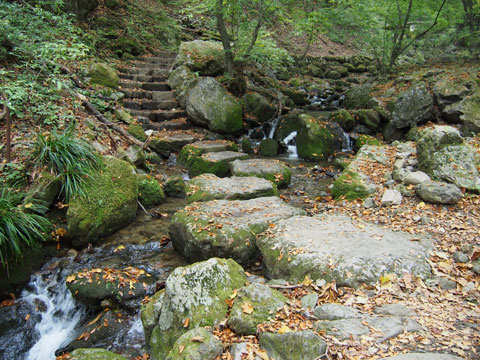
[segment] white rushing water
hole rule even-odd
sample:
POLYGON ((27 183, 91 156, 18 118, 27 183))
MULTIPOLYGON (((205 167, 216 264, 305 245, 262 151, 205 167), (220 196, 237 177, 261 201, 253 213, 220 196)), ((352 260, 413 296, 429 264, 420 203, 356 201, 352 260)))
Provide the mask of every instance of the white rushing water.
POLYGON ((273 139, 275 132, 279 124, 281 117, 282 116, 277 116, 272 122, 271 128, 268 135, 268 138, 273 139))
POLYGON ((297 131, 294 131, 284 138, 283 142, 287 145, 287 152, 288 158, 293 159, 298 159, 298 154, 296 145, 296 141, 297 131))
POLYGON ((76 326, 83 318, 85 314, 84 308, 75 302, 65 284, 65 277, 60 275, 58 271, 45 278, 39 274, 34 275, 31 280, 29 290, 24 290, 22 294, 22 298, 36 305, 40 304, 45 311, 41 313, 41 321, 35 325, 35 329, 40 338, 30 350, 27 356, 27 360, 54 360, 56 350, 66 345, 75 338, 75 334, 74 330, 76 326))

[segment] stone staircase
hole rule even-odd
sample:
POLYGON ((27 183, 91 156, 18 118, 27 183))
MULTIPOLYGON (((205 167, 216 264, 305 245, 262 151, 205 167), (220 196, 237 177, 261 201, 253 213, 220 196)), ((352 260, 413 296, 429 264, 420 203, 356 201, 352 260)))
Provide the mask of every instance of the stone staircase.
POLYGON ((130 65, 132 66, 119 68, 120 86, 122 91, 125 95, 124 106, 137 120, 142 125, 145 130, 179 130, 191 128, 186 121, 186 114, 179 106, 175 99, 174 94, 166 82, 168 77, 168 73, 175 59, 176 54, 165 52, 157 52, 155 56, 142 58, 130 65))

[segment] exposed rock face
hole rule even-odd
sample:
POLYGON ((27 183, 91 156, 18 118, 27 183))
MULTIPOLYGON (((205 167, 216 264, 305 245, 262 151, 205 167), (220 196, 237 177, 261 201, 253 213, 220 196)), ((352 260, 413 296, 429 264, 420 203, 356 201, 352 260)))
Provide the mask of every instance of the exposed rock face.
POLYGON ((186 108, 187 114, 192 121, 198 125, 207 127, 214 132, 227 133, 235 133, 239 131, 243 128, 242 115, 242 108, 239 102, 233 96, 229 95, 221 85, 213 78, 208 77, 199 80, 195 87, 190 90, 186 103, 186 108))
POLYGON ((418 165, 419 169, 430 175, 433 179, 452 183, 459 187, 465 188, 469 190, 480 191, 480 176, 477 169, 479 163, 478 156, 473 148, 465 143, 459 132, 455 128, 447 126, 436 126, 433 128, 429 128, 422 130, 417 141, 417 151, 418 165))
POLYGON ((231 297, 234 290, 240 288, 246 284, 246 278, 243 269, 232 259, 224 259, 212 258, 207 261, 175 269, 167 280, 165 290, 160 293, 148 304, 142 310, 142 322, 145 328, 146 340, 150 345, 152 358, 156 360, 165 359, 178 339, 189 330, 206 326, 216 326, 225 316, 228 310, 228 306, 225 300, 231 297))
POLYGON ((273 318, 278 308, 282 307, 286 303, 287 299, 282 294, 275 290, 269 288, 268 286, 260 284, 252 284, 240 289, 237 296, 228 321, 228 326, 238 334, 245 335, 255 335, 257 331, 257 325, 268 321, 269 318, 273 318), (252 310, 250 314, 248 310, 245 313, 244 309, 250 309, 250 306, 252 310))
POLYGON ((318 279, 335 280, 339 286, 357 287, 364 283, 373 284, 377 282, 381 273, 394 273, 400 276, 406 271, 426 279, 430 272, 430 267, 427 261, 431 242, 426 239, 412 243, 410 234, 387 230, 371 224, 358 223, 345 216, 337 215, 328 215, 312 217, 294 217, 276 222, 276 227, 268 230, 265 235, 257 239, 257 244, 263 257, 269 277, 285 279, 294 282, 302 282, 307 274, 314 280, 318 279), (332 269, 331 263, 336 264, 332 269))
POLYGON ((256 235, 267 229, 270 224, 278 220, 305 213, 301 210, 287 205, 277 197, 263 197, 261 198, 242 201, 230 201, 222 200, 203 203, 195 203, 176 213, 172 220, 172 224, 169 231, 173 246, 191 261, 195 261, 207 259, 213 256, 219 256, 227 258, 232 258, 241 263, 246 264, 252 261, 257 253, 256 240, 256 235))
POLYGON ((400 95, 395 104, 392 114, 392 119, 391 121, 395 128, 399 129, 413 127, 419 123, 427 120, 432 117, 434 103, 433 98, 424 86, 414 86, 400 95))
POLYGON ((92 84, 96 84, 115 89, 118 88, 119 82, 119 78, 115 70, 110 66, 106 64, 100 63, 96 63, 91 65, 88 75, 92 84))
POLYGON ((315 360, 325 354, 327 345, 319 336, 312 331, 309 330, 305 331, 301 331, 289 332, 282 334, 265 332, 260 334, 259 338, 261 346, 266 349, 269 356, 277 360, 315 360))
POLYGON ((275 185, 269 181, 258 177, 239 177, 219 178, 212 174, 204 174, 192 179, 187 186, 187 195, 189 203, 197 201, 208 201, 217 199, 234 200, 244 200, 261 197, 278 195, 278 191, 275 185))
POLYGON ((187 67, 194 72, 198 72, 202 76, 216 76, 222 74, 224 71, 224 58, 223 47, 221 42, 196 40, 189 42, 184 42, 180 45, 177 57, 174 64, 174 68, 183 65, 187 67))
POLYGON ((463 195, 460 189, 456 185, 441 182, 431 181, 427 181, 423 183, 416 186, 415 190, 418 196, 423 200, 431 203, 442 204, 455 204, 462 199, 463 195))
POLYGON ((230 170, 232 175, 237 176, 246 176, 248 177, 253 176, 267 179, 273 182, 279 187, 286 187, 290 183, 291 177, 291 172, 285 163, 277 160, 257 159, 249 159, 247 160, 236 160, 230 163, 230 170))
POLYGON ((105 167, 93 175, 85 190, 86 196, 75 196, 70 202, 67 214, 68 235, 76 247, 89 243, 93 243, 101 237, 108 235, 126 226, 135 218, 137 207, 137 199, 138 193, 137 182, 133 167, 126 162, 112 157, 104 157, 105 167))
POLYGON ((185 66, 179 66, 171 71, 167 82, 170 87, 175 90, 175 97, 182 108, 186 108, 186 104, 188 96, 190 90, 194 88, 200 78, 187 67, 185 66))
POLYGON ((299 157, 309 160, 325 159, 336 151, 342 150, 344 142, 344 133, 342 128, 336 123, 331 123, 317 119, 305 114, 299 115, 301 125, 298 132, 296 142, 297 149, 299 157))

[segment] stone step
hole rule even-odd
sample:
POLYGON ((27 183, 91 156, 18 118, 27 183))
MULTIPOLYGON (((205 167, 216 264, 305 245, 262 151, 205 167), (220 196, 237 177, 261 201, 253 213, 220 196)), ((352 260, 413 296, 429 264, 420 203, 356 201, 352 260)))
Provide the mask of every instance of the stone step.
POLYGON ((177 101, 140 101, 133 99, 128 101, 124 101, 124 107, 129 109, 138 110, 156 110, 160 109, 165 110, 169 110, 174 109, 178 107, 177 101))
POLYGON ((164 63, 168 62, 173 63, 176 57, 176 55, 172 54, 168 55, 162 56, 144 57, 138 58, 139 61, 147 63, 164 63))
POLYGON ((119 78, 124 80, 128 80, 142 82, 165 82, 167 79, 167 77, 163 75, 147 75, 127 74, 119 74, 119 78))
POLYGON ((139 89, 155 91, 170 91, 171 89, 166 83, 162 82, 145 82, 147 83, 142 82, 125 80, 120 80, 120 86, 125 89, 139 89))
POLYGON ((121 90, 124 94, 126 99, 146 99, 156 101, 171 101, 175 99, 173 92, 169 91, 154 91, 146 90, 126 89, 121 90))
POLYGON ((182 110, 173 110, 169 111, 157 110, 131 110, 130 113, 134 116, 145 118, 151 121, 155 122, 159 122, 171 120, 186 117, 186 113, 182 110))
POLYGON ((158 57, 167 57, 171 56, 176 57, 177 55, 178 54, 167 51, 161 50, 157 50, 159 51, 154 51, 153 54, 158 57))
POLYGON ((155 123, 144 123, 141 125, 144 129, 145 130, 153 130, 157 131, 170 130, 188 130, 193 128, 193 125, 186 120, 186 118, 180 118, 178 119, 171 120, 155 123))
POLYGON ((164 76, 168 76, 168 69, 158 68, 153 69, 143 68, 135 68, 130 67, 126 68, 118 68, 119 75, 120 74, 145 75, 164 76))
POLYGON ((157 63, 150 63, 138 62, 132 64, 132 67, 140 69, 150 69, 154 70, 161 69, 169 69, 172 65, 174 63, 169 62, 157 63))

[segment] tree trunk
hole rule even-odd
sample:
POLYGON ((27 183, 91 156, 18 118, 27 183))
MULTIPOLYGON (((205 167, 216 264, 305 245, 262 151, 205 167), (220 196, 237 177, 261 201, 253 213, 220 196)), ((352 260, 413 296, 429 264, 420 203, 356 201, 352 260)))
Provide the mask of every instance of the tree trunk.
POLYGON ((234 76, 234 63, 233 54, 230 42, 230 38, 227 31, 224 19, 224 13, 223 0, 217 0, 216 13, 216 17, 218 30, 220 34, 223 47, 224 48, 226 72, 232 77, 234 76))

